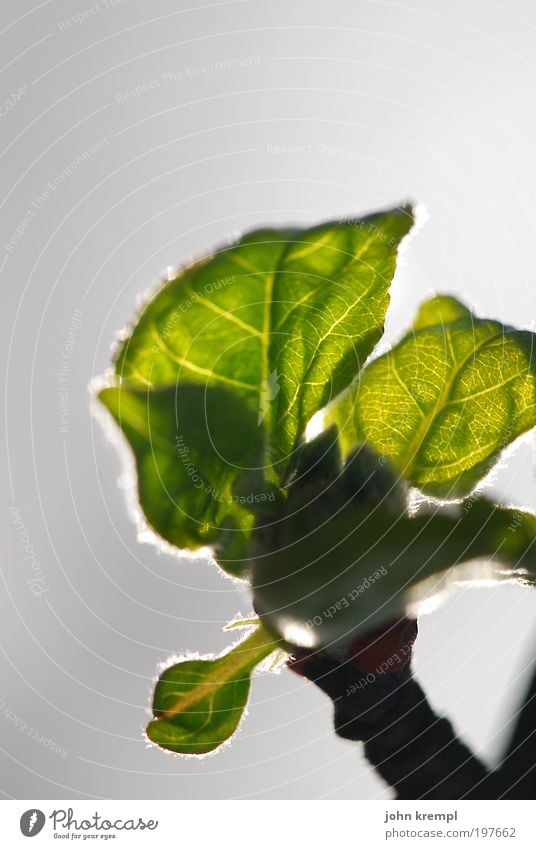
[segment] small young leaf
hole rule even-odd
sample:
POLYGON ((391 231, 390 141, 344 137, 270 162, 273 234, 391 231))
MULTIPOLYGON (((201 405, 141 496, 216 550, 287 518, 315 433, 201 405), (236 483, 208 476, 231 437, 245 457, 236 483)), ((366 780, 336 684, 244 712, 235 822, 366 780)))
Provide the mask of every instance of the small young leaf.
POLYGON ((262 437, 253 412, 227 388, 180 384, 172 388, 154 390, 123 386, 101 390, 99 397, 118 423, 129 442, 136 460, 139 501, 149 524, 162 538, 177 547, 194 549, 207 545, 216 546, 221 567, 234 574, 240 574, 255 510, 262 503, 277 498, 273 485, 262 482, 262 474, 258 468, 262 455, 262 437))
POLYGON ((342 442, 346 448, 355 440, 367 441, 380 453, 386 455, 409 481, 427 494, 441 498, 458 499, 468 494, 496 462, 502 450, 518 436, 536 425, 536 381, 535 334, 476 317, 462 304, 450 297, 440 295, 423 304, 411 330, 393 349, 370 364, 364 371, 353 392, 336 403, 331 416, 345 432, 342 442))
POLYGON ((434 594, 445 585, 447 578, 458 581, 509 579, 536 584, 536 517, 516 510, 503 509, 484 499, 468 500, 457 517, 439 513, 410 517, 392 512, 382 505, 372 509, 353 503, 331 515, 325 513, 323 523, 317 520, 317 527, 306 529, 290 520, 274 542, 272 550, 258 551, 251 565, 255 607, 263 622, 289 642, 306 647, 326 646, 378 627, 404 613, 408 601, 434 594), (424 582, 432 576, 441 576, 440 580, 424 582))
POLYGON ((115 364, 117 376, 133 385, 154 388, 174 385, 179 381, 194 382, 204 386, 228 388, 253 412, 264 435, 265 463, 271 466, 272 480, 282 480, 289 456, 298 443, 311 416, 348 385, 357 374, 383 332, 389 287, 394 273, 398 244, 411 228, 414 219, 410 207, 378 213, 349 223, 333 222, 306 230, 260 230, 247 234, 239 242, 181 271, 177 278, 163 287, 143 310, 129 338, 123 343, 115 364))
POLYGON ((162 747, 178 753, 200 755, 205 754, 217 748, 234 734, 242 717, 249 695, 252 670, 265 658, 279 648, 279 643, 260 625, 251 635, 226 654, 213 660, 192 659, 180 662, 166 670, 161 676, 156 686, 153 703, 154 720, 148 724, 147 733, 150 740, 162 747))

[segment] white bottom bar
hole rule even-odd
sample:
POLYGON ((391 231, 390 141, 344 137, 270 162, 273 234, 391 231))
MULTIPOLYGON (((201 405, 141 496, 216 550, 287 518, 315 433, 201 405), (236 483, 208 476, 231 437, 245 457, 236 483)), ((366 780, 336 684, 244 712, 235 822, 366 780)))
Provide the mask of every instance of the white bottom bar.
POLYGON ((11 800, 0 802, 0 823, 1 845, 8 847, 29 846, 29 838, 36 837, 35 847, 64 846, 68 844, 157 847, 161 849, 202 846, 212 849, 265 849, 303 847, 310 849, 346 849, 350 847, 407 847, 413 849, 441 846, 454 849, 483 846, 522 849, 534 849, 534 802, 454 802, 314 801, 139 801, 89 801, 11 800))

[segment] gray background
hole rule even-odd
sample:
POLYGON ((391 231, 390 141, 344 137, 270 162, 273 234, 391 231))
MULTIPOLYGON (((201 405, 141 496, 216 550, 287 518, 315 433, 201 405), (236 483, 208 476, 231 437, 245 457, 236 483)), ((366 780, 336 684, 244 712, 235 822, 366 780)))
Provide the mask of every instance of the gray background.
MULTIPOLYGON (((202 562, 186 562, 139 541, 119 486, 122 461, 90 412, 88 385, 109 363, 112 340, 132 314, 138 298, 166 269, 246 228, 263 223, 306 223, 346 213, 362 213, 409 197, 425 204, 429 219, 404 256, 389 315, 389 338, 396 336, 426 293, 441 290, 460 293, 481 313, 529 327, 535 315, 534 254, 536 223, 534 162, 536 147, 536 9, 532 2, 402 2, 241 0, 211 3, 127 0, 85 6, 83 2, 3 0, 0 39, 1 286, 4 299, 0 345, 6 361, 6 422, 3 461, 0 699, 1 793, 16 798, 114 797, 119 798, 375 798, 389 795, 355 747, 332 734, 329 701, 288 671, 256 676, 250 713, 232 747, 201 761, 176 758, 146 745, 142 734, 157 664, 186 648, 208 653, 230 644, 221 627, 238 612, 250 612, 245 592, 202 562), (83 313, 72 337, 67 378, 59 382, 74 311, 83 313), (65 21, 86 9, 85 19, 70 26, 65 21)), ((461 590, 423 620, 414 663, 435 707, 447 711, 467 740, 490 762, 497 756, 506 732, 505 725, 533 655, 536 594, 513 586, 461 590)), ((487 487, 506 501, 536 509, 533 444, 525 439, 487 487)))

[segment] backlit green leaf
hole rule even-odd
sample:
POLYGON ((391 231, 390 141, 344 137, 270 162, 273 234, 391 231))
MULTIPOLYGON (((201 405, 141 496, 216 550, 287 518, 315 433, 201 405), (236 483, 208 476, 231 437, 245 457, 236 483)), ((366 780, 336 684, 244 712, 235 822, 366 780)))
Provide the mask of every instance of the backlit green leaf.
POLYGON ((154 720, 148 724, 147 733, 150 740, 162 747, 178 753, 203 755, 217 748, 234 734, 242 717, 249 695, 252 670, 265 658, 278 649, 278 643, 261 625, 247 638, 226 654, 213 660, 193 659, 180 662, 167 669, 161 676, 156 686, 153 703, 154 720))
POLYGON ((306 647, 326 646, 378 627, 405 612, 407 603, 433 595, 447 586, 449 582, 516 580, 523 583, 536 584, 536 517, 519 511, 503 509, 485 499, 469 499, 455 516, 438 513, 411 517, 389 510, 382 504, 373 509, 355 502, 331 514, 325 509, 323 521, 317 516, 311 526, 289 520, 278 528, 263 556, 259 551, 252 565, 255 608, 265 623, 289 642, 306 647))
POLYGON ((276 499, 274 485, 264 483, 259 468, 262 453, 262 435, 253 412, 227 388, 180 384, 175 387, 155 390, 123 386, 102 390, 99 396, 122 429, 134 453, 136 462, 139 500, 148 523, 163 538, 176 547, 195 549, 207 545, 215 546, 220 564, 229 572, 239 574, 255 510, 259 505, 276 499))
POLYGON ((388 299, 388 290, 395 270, 397 247, 414 222, 408 206, 344 223, 333 222, 304 230, 260 230, 249 233, 238 242, 181 271, 176 279, 165 285, 147 305, 120 350, 115 365, 117 375, 132 385, 155 388, 174 385, 179 381, 231 390, 254 414, 263 433, 266 474, 274 481, 283 478, 289 458, 312 415, 344 389, 354 378, 382 334, 388 299))
POLYGON ((450 297, 438 296, 423 304, 412 328, 391 351, 369 364, 352 392, 335 405, 332 417, 343 429, 346 448, 356 441, 368 441, 378 452, 387 456, 411 483, 432 496, 454 499, 466 496, 492 467, 505 447, 520 435, 536 425, 536 380, 535 335, 528 331, 514 329, 499 322, 477 318, 462 304, 450 297))

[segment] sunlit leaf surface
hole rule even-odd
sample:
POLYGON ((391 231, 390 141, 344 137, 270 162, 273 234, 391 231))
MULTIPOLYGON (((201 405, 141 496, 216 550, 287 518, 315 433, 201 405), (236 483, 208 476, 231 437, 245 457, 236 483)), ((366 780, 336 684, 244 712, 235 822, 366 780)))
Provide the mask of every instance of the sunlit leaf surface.
POLYGON ((535 335, 528 331, 514 329, 499 322, 477 318, 462 304, 450 297, 438 296, 423 304, 412 328, 394 348, 368 365, 352 392, 335 405, 332 417, 342 427, 346 447, 357 441, 367 441, 381 454, 386 455, 409 481, 429 495, 453 500, 467 495, 496 462, 502 450, 520 435, 536 425, 536 368, 535 335))
POLYGON ((262 435, 253 412, 226 388, 181 384, 174 387, 154 390, 129 387, 103 389, 99 396, 127 437, 136 461, 139 502, 150 525, 160 536, 178 548, 196 549, 210 545, 215 547, 221 566, 233 574, 240 574, 255 508, 276 498, 274 486, 264 481, 257 471, 262 453, 262 435))
POLYGON ((311 416, 352 381, 382 334, 398 246, 414 222, 410 207, 383 212, 347 223, 332 222, 304 230, 256 230, 235 243, 181 271, 176 279, 165 285, 146 306, 120 350, 115 365, 117 375, 130 384, 148 387, 174 386, 179 381, 230 389, 254 412, 265 436, 265 458, 274 478, 283 476, 288 459, 311 416))
POLYGON ((155 690, 153 705, 154 720, 149 723, 147 730, 148 738, 162 747, 181 754, 205 754, 217 748, 234 734, 242 717, 249 695, 252 671, 263 659, 278 649, 278 644, 263 627, 257 627, 251 635, 226 654, 213 660, 193 659, 180 662, 167 669, 160 677, 155 690))

